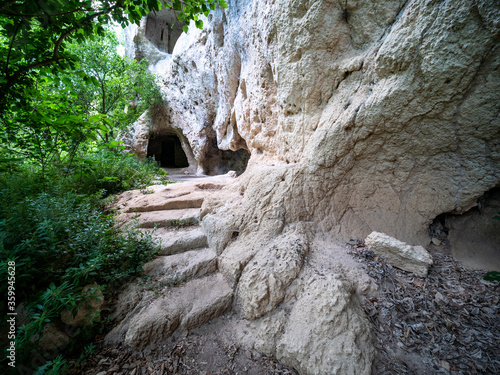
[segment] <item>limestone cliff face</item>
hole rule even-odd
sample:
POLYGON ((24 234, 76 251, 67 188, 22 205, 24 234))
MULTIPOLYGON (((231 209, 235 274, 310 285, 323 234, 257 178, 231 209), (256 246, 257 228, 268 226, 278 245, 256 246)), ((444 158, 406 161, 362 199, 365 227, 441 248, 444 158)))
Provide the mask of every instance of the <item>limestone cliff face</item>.
MULTIPOLYGON (((154 48, 147 40, 147 24, 130 31, 136 41, 135 54, 150 56, 151 69, 161 76, 161 86, 167 102, 161 114, 141 121, 155 131, 168 128, 184 140, 201 173, 222 173, 230 169, 243 169, 250 152, 247 170, 232 183, 203 203, 202 224, 210 248, 217 252, 219 270, 235 292, 235 311, 252 322, 253 346, 262 352, 276 356, 306 374, 370 374, 374 353, 369 326, 357 300, 357 293, 369 289, 358 275, 346 275, 353 266, 333 240, 363 238, 374 230, 413 244, 427 245, 429 225, 441 213, 465 213, 487 191, 500 185, 500 9, 497 0, 230 0, 226 11, 217 10, 204 20, 204 30, 193 28, 178 38, 171 55, 154 48)), ((136 129, 136 147, 147 144, 147 133, 138 122, 136 129)))
POLYGON ((332 233, 341 238, 363 237, 374 229, 416 244, 427 240, 427 229, 433 218, 444 212, 462 213, 472 207, 484 192, 498 185, 500 177, 500 45, 500 8, 496 1, 366 0, 241 0, 228 2, 229 9, 210 14, 202 31, 193 27, 177 41, 172 56, 155 64, 155 71, 163 76, 163 90, 168 102, 171 124, 183 130, 199 164, 210 163, 210 147, 224 150, 247 149, 252 155, 241 186, 245 189, 238 227, 250 226, 255 217, 260 221, 266 221, 266 207, 280 207, 283 222, 307 221, 315 223, 316 230, 332 233))

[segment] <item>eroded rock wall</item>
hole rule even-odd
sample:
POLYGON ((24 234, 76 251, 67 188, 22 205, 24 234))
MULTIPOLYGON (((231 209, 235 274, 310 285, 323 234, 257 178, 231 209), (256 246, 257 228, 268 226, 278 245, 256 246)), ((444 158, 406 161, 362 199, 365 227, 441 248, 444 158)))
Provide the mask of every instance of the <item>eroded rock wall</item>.
MULTIPOLYGON (((274 184, 270 194, 286 208, 288 221, 301 220, 305 215, 318 224, 321 231, 331 232, 341 237, 364 237, 374 229, 414 244, 427 242, 427 228, 434 217, 445 212, 461 213, 474 206, 478 197, 498 184, 500 164, 499 73, 500 6, 494 1, 444 1, 404 0, 368 1, 247 0, 229 2, 229 9, 212 13, 201 30, 191 27, 189 33, 180 37, 168 62, 156 65, 156 71, 164 77, 163 90, 171 111, 171 121, 183 130, 199 163, 204 164, 210 141, 215 139, 219 150, 245 149, 251 152, 250 166, 275 165, 277 170, 268 170, 270 175, 280 175, 283 167, 295 176, 293 185, 274 184)), ((247 195, 246 199, 252 202, 262 197, 247 195)))
POLYGON ((434 218, 443 213, 464 213, 486 192, 500 183, 500 7, 496 0, 347 0, 233 0, 226 11, 218 10, 205 19, 203 31, 193 27, 179 38, 171 56, 157 62, 151 68, 162 76, 162 89, 167 101, 170 125, 182 129, 201 168, 208 168, 218 160, 218 152, 246 150, 252 154, 246 172, 214 197, 205 200, 202 211, 203 226, 209 245, 218 254, 218 268, 235 291, 235 309, 244 317, 255 322, 256 341, 252 344, 259 350, 277 356, 307 374, 370 373, 374 354, 367 321, 354 294, 363 289, 361 276, 352 286, 345 275, 351 266, 331 244, 333 239, 363 238, 375 230, 417 246, 429 244, 428 229, 434 218), (349 314, 354 318, 336 332, 336 319, 341 323, 349 314), (300 326, 309 315, 308 327, 301 335, 300 326), (310 299, 311 291, 318 294, 316 307, 310 299), (337 302, 338 313, 327 314, 337 302), (333 344, 324 347, 317 338, 333 344), (361 363, 357 368, 348 367, 351 362, 361 363), (332 266, 319 273, 324 264, 332 266), (313 351, 323 354, 313 358, 313 351))

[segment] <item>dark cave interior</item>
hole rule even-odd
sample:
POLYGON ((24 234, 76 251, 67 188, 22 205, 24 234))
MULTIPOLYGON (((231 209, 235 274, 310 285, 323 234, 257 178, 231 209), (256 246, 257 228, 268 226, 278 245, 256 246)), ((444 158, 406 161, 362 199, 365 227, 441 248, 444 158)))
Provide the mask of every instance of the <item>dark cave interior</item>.
POLYGON ((156 161, 160 162, 161 167, 170 168, 184 168, 189 166, 189 163, 185 153, 181 146, 181 142, 178 136, 174 134, 151 134, 148 145, 147 152, 147 157, 154 157, 156 161))

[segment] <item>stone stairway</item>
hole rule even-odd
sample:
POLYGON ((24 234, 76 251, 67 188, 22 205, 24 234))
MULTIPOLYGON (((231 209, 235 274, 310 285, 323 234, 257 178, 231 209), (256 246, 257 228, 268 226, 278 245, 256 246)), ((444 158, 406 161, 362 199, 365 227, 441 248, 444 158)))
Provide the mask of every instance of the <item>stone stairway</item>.
POLYGON ((153 234, 161 241, 161 251, 157 258, 143 266, 143 272, 148 278, 149 289, 145 289, 136 283, 130 284, 119 297, 115 317, 121 322, 105 337, 108 344, 124 344, 141 349, 162 341, 170 336, 177 330, 183 331, 195 328, 223 314, 232 308, 233 291, 218 271, 216 253, 207 246, 207 239, 199 224, 200 210, 204 199, 230 182, 232 178, 225 176, 216 177, 203 177, 186 182, 152 187, 153 192, 146 194, 136 191, 130 191, 120 195, 116 207, 120 212, 117 216, 117 226, 125 226, 134 221, 145 232, 157 227, 153 234))

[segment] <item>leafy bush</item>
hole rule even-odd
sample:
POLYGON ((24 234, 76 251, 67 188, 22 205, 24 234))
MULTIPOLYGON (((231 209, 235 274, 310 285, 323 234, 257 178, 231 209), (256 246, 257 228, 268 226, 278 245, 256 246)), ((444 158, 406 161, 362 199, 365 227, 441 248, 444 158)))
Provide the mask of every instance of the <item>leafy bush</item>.
POLYGON ((500 272, 496 271, 490 271, 484 276, 484 280, 491 281, 495 281, 500 282, 500 272))
MULTIPOLYGON (((151 234, 143 233, 132 227, 120 231, 114 227, 113 217, 104 214, 98 209, 102 192, 81 195, 80 190, 94 191, 103 185, 92 187, 90 177, 75 191, 70 191, 67 179, 42 179, 29 169, 22 173, 0 177, 0 289, 3 295, 7 295, 7 262, 14 260, 16 264, 16 304, 24 302, 32 314, 29 322, 19 330, 17 341, 17 353, 18 361, 28 358, 36 343, 33 338, 40 334, 46 323, 59 316, 64 308, 73 311, 80 301, 82 288, 95 282, 103 289, 108 290, 141 271, 141 265, 152 259, 159 249, 151 234)), ((134 158, 111 156, 107 153, 97 156, 98 166, 92 172, 92 178, 99 180, 99 173, 117 173, 121 181, 129 181, 130 185, 136 185, 134 178, 145 181, 153 175, 153 164, 146 164, 146 173, 134 158), (104 164, 112 157, 120 167, 112 169, 104 164), (137 170, 129 171, 136 166, 137 170)), ((64 362, 59 360, 50 364, 51 368, 63 368, 64 362)), ((112 187, 112 192, 119 187, 112 187)))
POLYGON ((105 195, 112 194, 129 189, 134 189, 143 188, 154 183, 155 180, 161 180, 166 181, 165 171, 160 169, 157 162, 153 159, 142 160, 131 154, 126 154, 107 149, 103 149, 97 152, 78 159, 73 169, 72 177, 68 182, 72 185, 77 186, 80 193, 89 194, 93 194, 104 189, 105 195))

